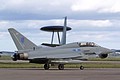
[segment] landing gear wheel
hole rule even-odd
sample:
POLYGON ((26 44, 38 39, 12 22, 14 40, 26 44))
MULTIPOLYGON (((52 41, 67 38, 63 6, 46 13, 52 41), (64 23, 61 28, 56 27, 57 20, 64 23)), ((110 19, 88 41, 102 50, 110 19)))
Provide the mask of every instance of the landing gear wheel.
POLYGON ((82 66, 80 66, 80 70, 83 70, 85 68, 82 66))
POLYGON ((59 70, 64 70, 64 64, 59 64, 58 67, 59 70))
POLYGON ((45 64, 44 67, 45 70, 49 70, 50 67, 49 64, 45 64))
POLYGON ((14 61, 17 61, 17 56, 19 56, 15 53, 12 57, 13 62, 14 61))

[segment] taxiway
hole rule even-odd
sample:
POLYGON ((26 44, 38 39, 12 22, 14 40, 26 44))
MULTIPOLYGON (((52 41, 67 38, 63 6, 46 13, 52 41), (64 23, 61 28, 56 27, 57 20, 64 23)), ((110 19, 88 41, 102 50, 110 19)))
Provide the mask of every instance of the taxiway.
POLYGON ((1 68, 0 71, 0 80, 120 80, 120 68, 90 68, 82 70, 70 68, 68 68, 64 70, 59 70, 55 68, 49 69, 51 70, 45 70, 38 68, 6 68, 8 69, 1 68))

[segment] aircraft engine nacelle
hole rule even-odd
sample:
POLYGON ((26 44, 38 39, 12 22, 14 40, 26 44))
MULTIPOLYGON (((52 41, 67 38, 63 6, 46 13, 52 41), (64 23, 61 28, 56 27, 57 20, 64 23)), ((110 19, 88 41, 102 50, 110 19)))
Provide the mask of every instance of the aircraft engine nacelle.
POLYGON ((102 59, 107 57, 109 55, 107 54, 101 54, 103 53, 99 54, 99 57, 102 58, 102 59))
POLYGON ((12 57, 13 61, 22 60, 27 60, 28 58, 28 54, 26 53, 15 53, 12 57))

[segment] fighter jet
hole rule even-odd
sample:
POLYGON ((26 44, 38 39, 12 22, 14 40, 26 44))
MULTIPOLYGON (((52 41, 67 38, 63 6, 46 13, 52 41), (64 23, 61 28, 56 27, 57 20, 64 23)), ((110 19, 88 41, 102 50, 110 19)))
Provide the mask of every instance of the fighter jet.
MULTIPOLYGON (((12 58, 14 61, 21 60, 29 60, 30 63, 35 63, 44 64, 44 69, 47 70, 52 66, 57 65, 59 70, 64 70, 64 65, 67 64, 72 63, 76 63, 80 64, 83 59, 85 59, 85 57, 86 55, 95 54, 99 55, 100 58, 106 58, 111 51, 110 49, 105 48, 98 45, 93 42, 75 42, 66 44, 66 23, 65 21, 63 32, 62 38, 61 42, 62 41, 60 46, 52 47, 42 47, 38 46, 32 42, 20 33, 14 29, 13 28, 9 28, 8 30, 11 35, 12 38, 18 50, 12 57, 12 58)), ((82 70, 85 68, 81 65, 80 68, 82 70)))

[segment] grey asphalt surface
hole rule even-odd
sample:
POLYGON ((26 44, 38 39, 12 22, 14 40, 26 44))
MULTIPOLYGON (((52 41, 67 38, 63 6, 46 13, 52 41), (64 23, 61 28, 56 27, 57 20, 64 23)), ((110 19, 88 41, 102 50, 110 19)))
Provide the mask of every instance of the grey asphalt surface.
POLYGON ((38 68, 10 68, 4 69, 4 68, 2 69, 1 67, 0 72, 0 80, 120 80, 120 68, 89 68, 82 70, 70 68, 68 68, 64 70, 58 70, 57 68, 53 68, 49 70, 46 70, 38 68))

